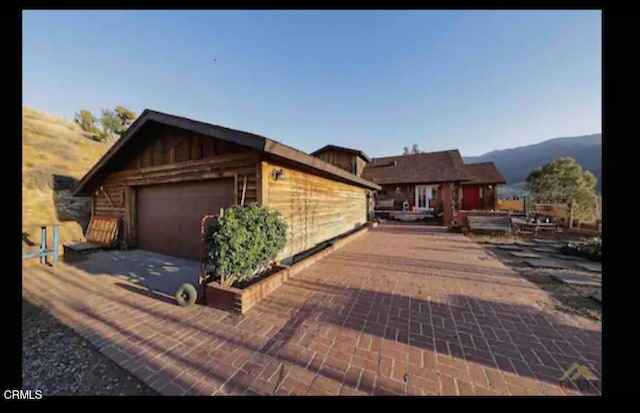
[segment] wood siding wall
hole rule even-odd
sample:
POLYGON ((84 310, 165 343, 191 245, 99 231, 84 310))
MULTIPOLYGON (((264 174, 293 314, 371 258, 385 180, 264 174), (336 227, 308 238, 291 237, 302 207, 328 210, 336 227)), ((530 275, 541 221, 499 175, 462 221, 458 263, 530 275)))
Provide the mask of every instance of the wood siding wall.
MULTIPOLYGON (((124 216, 126 208, 126 186, 119 182, 111 182, 109 183, 103 183, 93 195, 93 214, 99 216, 111 216, 120 218, 124 216)), ((121 230, 119 233, 119 238, 123 235, 121 230)))
POLYGON ((213 138, 193 132, 154 123, 146 125, 144 129, 139 131, 136 137, 136 143, 132 142, 132 149, 123 156, 119 170, 130 170, 202 159, 243 152, 247 149, 236 144, 213 138))
POLYGON ((237 198, 236 198, 238 206, 242 204, 243 196, 243 190, 245 191, 244 198, 244 205, 255 202, 258 202, 257 179, 255 168, 255 162, 254 165, 254 170, 249 173, 236 174, 236 184, 235 182, 237 198), (243 189, 245 184, 245 176, 246 178, 246 190, 243 189))
POLYGON ((284 259, 309 249, 322 242, 354 229, 365 223, 367 219, 366 189, 331 180, 270 162, 263 161, 261 170, 262 200, 264 204, 282 213, 288 225, 288 240, 285 249, 278 258, 284 259), (282 169, 285 175, 284 179, 274 180, 271 174, 273 169, 282 169))
MULTIPOLYGON (((360 158, 352 154, 346 152, 335 150, 328 150, 316 155, 316 157, 351 173, 354 173, 354 163, 357 169, 357 159, 361 159, 360 158)), ((360 169, 360 174, 362 171, 360 169)), ((361 167, 364 169, 364 166, 361 167)))
POLYGON ((234 178, 234 191, 237 195, 236 203, 241 204, 245 176, 247 181, 244 203, 258 202, 257 167, 259 163, 259 155, 254 151, 216 139, 173 128, 155 128, 145 131, 146 136, 140 137, 146 141, 145 145, 136 145, 115 170, 98 182, 92 196, 93 206, 93 214, 123 218, 122 226, 119 232, 119 238, 123 238, 132 246, 136 246, 136 188, 143 185, 159 184, 222 178, 234 178), (151 138, 150 131, 157 133, 160 144, 151 138), (163 147, 163 156, 157 155, 162 151, 152 152, 163 147), (132 167, 136 165, 149 165, 142 167, 132 167), (170 146, 171 141, 178 143, 170 146))
POLYGON ((356 160, 357 167, 356 174, 357 176, 361 176, 367 163, 366 161, 358 156, 357 155, 356 160))

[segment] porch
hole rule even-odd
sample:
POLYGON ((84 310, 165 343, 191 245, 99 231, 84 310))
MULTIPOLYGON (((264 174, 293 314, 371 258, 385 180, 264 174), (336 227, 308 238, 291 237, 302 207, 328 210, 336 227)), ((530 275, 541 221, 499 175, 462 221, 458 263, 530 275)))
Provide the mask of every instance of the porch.
POLYGON ((410 222, 420 221, 432 224, 450 226, 458 204, 459 182, 441 182, 439 183, 397 184, 381 185, 382 189, 376 193, 375 198, 374 216, 379 218, 410 222))

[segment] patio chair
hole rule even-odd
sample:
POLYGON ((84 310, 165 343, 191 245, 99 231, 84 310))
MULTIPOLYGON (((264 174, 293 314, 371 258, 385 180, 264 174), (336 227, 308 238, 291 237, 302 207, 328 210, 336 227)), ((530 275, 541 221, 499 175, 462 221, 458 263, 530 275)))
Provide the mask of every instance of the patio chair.
POLYGON ((120 221, 119 217, 103 216, 93 216, 88 226, 86 235, 83 240, 73 242, 64 244, 64 253, 63 258, 65 262, 76 262, 86 259, 88 254, 96 252, 113 247, 117 241, 120 221))

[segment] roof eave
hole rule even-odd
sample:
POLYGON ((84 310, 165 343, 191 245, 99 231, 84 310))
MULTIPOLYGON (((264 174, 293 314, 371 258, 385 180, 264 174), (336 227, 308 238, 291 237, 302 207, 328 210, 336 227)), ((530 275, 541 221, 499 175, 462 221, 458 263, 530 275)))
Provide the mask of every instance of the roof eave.
POLYGON ((98 171, 103 167, 106 163, 135 133, 146 121, 151 111, 145 109, 141 114, 130 126, 125 132, 105 153, 93 167, 76 183, 72 189, 72 196, 88 195, 89 194, 86 190, 85 186, 95 174, 98 171))
POLYGON ((355 155, 360 157, 368 163, 372 161, 370 157, 366 155, 363 151, 338 146, 334 145, 325 145, 325 146, 309 154, 311 156, 315 156, 319 154, 333 149, 335 150, 339 150, 354 154, 355 155))
POLYGON ((239 144, 259 151, 286 158, 297 163, 319 170, 357 185, 372 189, 381 189, 378 185, 341 169, 318 158, 313 157, 302 152, 267 138, 247 132, 240 131, 190 119, 151 110, 145 109, 124 134, 80 180, 74 187, 72 194, 76 196, 87 194, 86 185, 91 179, 131 138, 140 127, 149 121, 154 121, 178 128, 188 130, 212 137, 239 144))

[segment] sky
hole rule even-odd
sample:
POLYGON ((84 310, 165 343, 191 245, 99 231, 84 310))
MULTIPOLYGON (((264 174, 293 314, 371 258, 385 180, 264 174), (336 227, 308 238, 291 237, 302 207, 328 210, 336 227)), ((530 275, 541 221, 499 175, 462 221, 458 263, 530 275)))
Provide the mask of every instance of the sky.
POLYGON ((602 55, 600 11, 310 11, 76 11, 23 11, 23 104, 70 120, 79 109, 88 109, 98 115, 102 109, 122 105, 138 113, 147 108, 263 135, 309 153, 329 143, 360 149, 372 157, 402 154, 402 147, 417 144, 422 151, 457 149, 466 157, 554 138, 601 132, 601 95, 602 55))

